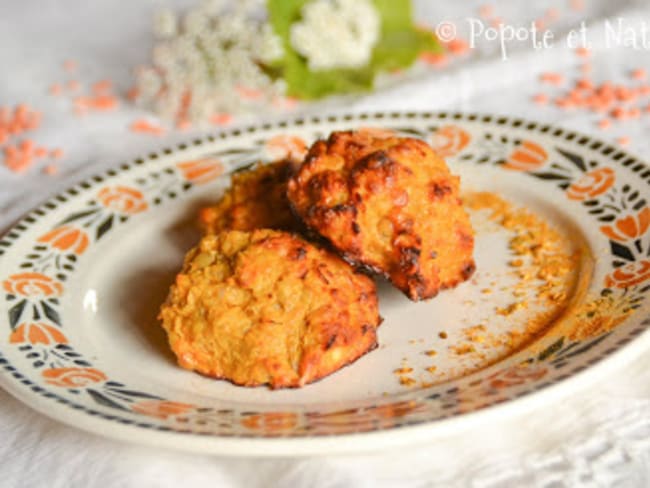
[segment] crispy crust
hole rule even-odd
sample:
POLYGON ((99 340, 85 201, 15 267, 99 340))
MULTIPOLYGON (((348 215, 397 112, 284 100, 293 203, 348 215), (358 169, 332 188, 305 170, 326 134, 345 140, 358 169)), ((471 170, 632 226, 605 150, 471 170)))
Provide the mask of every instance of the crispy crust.
POLYGON ((293 210, 308 227, 322 236, 349 262, 384 275, 412 300, 432 298, 441 289, 452 287, 469 278, 475 269, 473 254, 474 239, 470 221, 459 200, 459 178, 451 175, 444 161, 425 143, 419 139, 395 137, 378 137, 365 132, 333 132, 327 141, 317 141, 310 149, 303 164, 288 184, 288 197, 293 210))
POLYGON ((273 388, 298 387, 326 376, 357 359, 376 347, 376 329, 380 322, 375 285, 368 277, 356 272, 335 255, 317 247, 292 234, 269 230, 257 230, 252 232, 228 231, 204 237, 196 248, 190 251, 159 315, 171 346, 181 366, 212 377, 226 379, 238 385, 253 386, 268 384, 273 388))
POLYGON ((289 160, 281 160, 267 164, 257 163, 253 168, 235 173, 231 176, 231 186, 217 204, 201 209, 199 216, 199 224, 206 235, 216 234, 224 230, 233 230, 250 231, 260 228, 267 228, 279 230, 300 230, 300 221, 292 214, 286 195, 286 188, 289 177, 294 173, 296 163, 289 160))

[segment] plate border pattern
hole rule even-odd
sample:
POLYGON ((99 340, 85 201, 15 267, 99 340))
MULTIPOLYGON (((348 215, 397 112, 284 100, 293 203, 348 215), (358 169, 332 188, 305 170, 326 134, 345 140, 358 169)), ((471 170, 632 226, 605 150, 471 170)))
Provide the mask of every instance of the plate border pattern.
MULTIPOLYGON (((486 115, 443 112, 380 112, 376 113, 343 114, 322 116, 298 117, 289 121, 282 121, 229 130, 177 145, 175 149, 168 148, 109 170, 85 180, 54 196, 25 216, 0 239, 0 259, 13 242, 41 218, 80 193, 151 161, 209 143, 267 131, 288 130, 324 123, 379 123, 383 120, 429 120, 441 123, 452 123, 460 121, 492 124, 499 128, 520 129, 578 144, 598 153, 639 176, 644 184, 650 184, 650 168, 633 156, 618 148, 577 132, 516 118, 486 115)), ((367 409, 365 421, 358 425, 358 433, 432 423, 458 415, 454 411, 458 404, 455 399, 459 388, 445 388, 425 398, 443 402, 442 409, 448 411, 435 419, 417 414, 418 405, 407 402, 394 403, 388 411, 380 406, 367 409)), ((43 398, 105 420, 139 428, 193 435, 212 435, 208 432, 198 432, 189 426, 185 428, 142 420, 142 416, 130 412, 127 418, 118 409, 114 416, 70 400, 33 382, 19 371, 0 350, 0 367, 24 387, 43 398)), ((265 417, 265 412, 252 412, 245 418, 254 428, 231 433, 219 432, 219 437, 253 438, 263 439, 285 437, 289 433, 302 432, 303 436, 330 436, 338 433, 330 428, 334 425, 325 418, 322 430, 309 428, 301 431, 293 418, 281 417, 265 417)), ((522 388, 512 396, 502 397, 497 393, 482 407, 489 407, 537 392, 577 374, 617 351, 648 329, 650 318, 646 318, 612 346, 590 361, 530 389, 522 388)), ((603 335, 581 346, 555 342, 537 356, 539 361, 553 360, 558 362, 587 347, 591 348, 607 337, 603 335)), ((192 188, 189 184, 177 191, 184 191, 192 188)), ((151 395, 147 400, 164 401, 151 395)), ((125 385, 115 384, 118 390, 125 385)), ((355 432, 346 429, 346 435, 355 432)), ((302 438, 300 433, 294 439, 302 438)))

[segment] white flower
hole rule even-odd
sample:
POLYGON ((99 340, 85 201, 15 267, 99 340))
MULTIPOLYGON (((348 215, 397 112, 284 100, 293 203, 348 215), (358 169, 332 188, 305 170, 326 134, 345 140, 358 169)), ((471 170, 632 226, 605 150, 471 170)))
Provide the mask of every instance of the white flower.
POLYGON ((136 82, 139 89, 139 99, 143 102, 149 101, 155 98, 155 97, 160 91, 163 85, 160 75, 153 69, 149 68, 145 68, 138 71, 136 75, 136 82))
POLYGON ((155 17, 155 29, 159 40, 153 50, 152 67, 143 69, 136 77, 137 103, 155 110, 161 117, 183 122, 187 116, 193 122, 207 122, 213 114, 235 112, 263 106, 284 90, 284 84, 274 82, 264 71, 259 63, 269 63, 283 55, 282 40, 274 34, 262 8, 264 0, 204 0, 200 6, 190 9, 182 18, 182 23, 171 11, 163 10, 155 17), (244 89, 260 91, 261 97, 251 90, 246 97, 244 89))
POLYGON ((241 14, 246 16, 253 15, 260 15, 260 12, 264 11, 265 4, 265 0, 237 0, 235 3, 235 11, 241 14))
POLYGON ((175 15, 170 9, 163 9, 155 14, 154 19, 154 34, 160 38, 170 38, 176 35, 177 31, 177 20, 175 15))
POLYGON ((282 57, 284 52, 282 41, 274 32, 272 28, 269 24, 264 24, 262 27, 260 32, 256 39, 256 44, 254 47, 254 54, 259 60, 265 63, 270 63, 282 57))
POLYGON ((380 30, 380 17, 371 0, 313 0, 302 7, 302 19, 291 26, 290 38, 292 47, 307 59, 310 70, 322 70, 336 68, 355 68, 364 66, 369 62, 373 48, 379 38, 380 30))
POLYGON ((220 14, 224 9, 228 2, 225 0, 203 0, 199 8, 205 15, 210 16, 216 16, 220 14))
POLYGON ((197 35, 210 29, 211 18, 204 13, 200 8, 195 10, 190 10, 185 16, 183 20, 184 33, 187 34, 197 35))

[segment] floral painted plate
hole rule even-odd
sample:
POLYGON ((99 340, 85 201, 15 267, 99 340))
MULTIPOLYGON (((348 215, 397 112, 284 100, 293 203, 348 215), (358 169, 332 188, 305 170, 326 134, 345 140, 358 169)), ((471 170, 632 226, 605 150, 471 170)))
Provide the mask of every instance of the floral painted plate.
POLYGON ((564 394, 647 346, 650 279, 650 169, 622 150, 571 131, 505 117, 436 113, 379 113, 305 118, 222 133, 134 160, 74 186, 31 212, 0 240, 0 370, 1 385, 25 403, 51 417, 92 432, 135 442, 220 454, 291 455, 369 450, 432 438, 435 434, 492 416, 505 416, 527 404, 545 404, 552 393, 564 394), (303 154, 306 144, 335 130, 350 128, 399 133, 426 140, 446 157, 453 172, 459 174, 476 232, 477 271, 471 280, 426 302, 412 303, 385 283, 379 282, 380 307, 384 322, 379 331, 379 348, 339 372, 301 389, 273 391, 266 388, 241 388, 178 368, 155 317, 186 251, 198 240, 194 217, 201 206, 216 200, 229 183, 229 174, 256 161, 303 154))

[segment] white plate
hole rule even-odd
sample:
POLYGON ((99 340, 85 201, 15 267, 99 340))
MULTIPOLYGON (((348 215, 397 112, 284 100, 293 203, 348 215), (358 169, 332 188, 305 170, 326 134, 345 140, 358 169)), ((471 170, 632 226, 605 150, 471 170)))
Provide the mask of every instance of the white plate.
POLYGON ((503 117, 437 113, 378 113, 301 119, 228 132, 198 140, 123 165, 69 189, 30 213, 0 240, 0 311, 5 331, 0 336, 0 379, 3 387, 30 406, 53 418, 100 434, 136 442, 219 454, 292 455, 370 450, 421 440, 489 416, 508 415, 528 402, 553 402, 564 385, 576 386, 648 343, 647 299, 650 288, 649 189, 650 169, 618 148, 566 130, 503 117), (385 320, 379 331, 379 348, 345 369, 302 389, 274 391, 264 388, 246 389, 177 368, 155 316, 186 250, 197 241, 194 218, 198 207, 215 199, 229 183, 229 172, 260 159, 272 160, 336 129, 385 127, 428 141, 444 154, 466 190, 496 192, 515 204, 544 217, 566 240, 568 249, 582 254, 568 275, 570 306, 564 310, 529 297, 529 306, 507 312, 515 282, 508 230, 486 220, 485 213, 475 212, 477 272, 472 280, 429 301, 415 305, 383 282, 379 284, 381 313, 385 320), (522 342, 516 332, 545 312, 551 314, 536 326, 539 333, 522 342))

